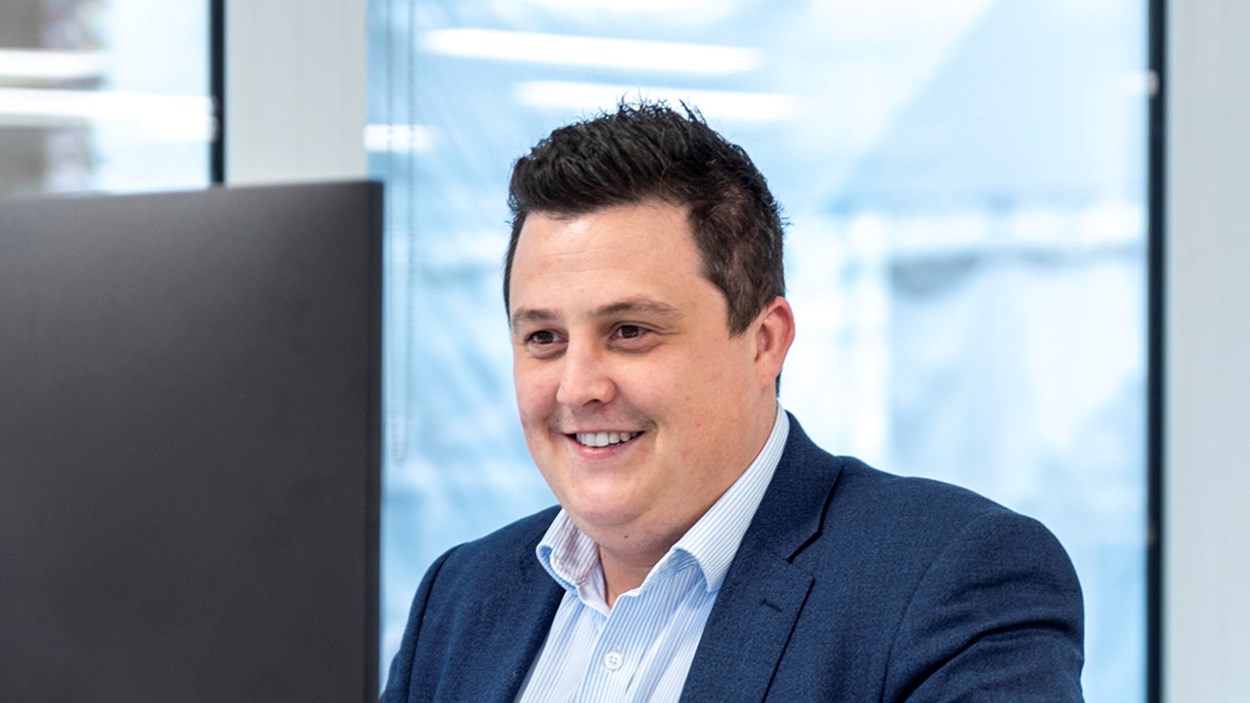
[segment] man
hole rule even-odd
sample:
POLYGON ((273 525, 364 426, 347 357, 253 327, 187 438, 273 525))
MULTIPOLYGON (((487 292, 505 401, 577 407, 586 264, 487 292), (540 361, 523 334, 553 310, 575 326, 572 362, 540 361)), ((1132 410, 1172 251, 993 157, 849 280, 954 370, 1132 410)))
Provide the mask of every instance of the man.
POLYGON ((776 401, 777 381, 796 326, 784 294, 781 218, 767 185, 746 154, 711 130, 698 114, 643 103, 557 130, 516 163, 511 181, 512 235, 505 267, 504 296, 512 334, 517 401, 528 447, 560 505, 448 552, 430 568, 416 596, 400 650, 392 664, 384 701, 955 701, 1081 700, 1082 608, 1078 582, 1064 550, 1043 526, 967 491, 931 481, 896 477, 818 449, 776 401))

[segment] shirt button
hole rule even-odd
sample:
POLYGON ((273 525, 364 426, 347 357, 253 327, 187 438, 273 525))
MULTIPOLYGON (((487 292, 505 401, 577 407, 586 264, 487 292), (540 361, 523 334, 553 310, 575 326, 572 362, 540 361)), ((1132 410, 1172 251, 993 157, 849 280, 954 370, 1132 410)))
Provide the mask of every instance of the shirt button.
POLYGON ((604 655, 604 665, 608 670, 615 671, 621 667, 623 662, 623 657, 621 653, 614 651, 604 655))

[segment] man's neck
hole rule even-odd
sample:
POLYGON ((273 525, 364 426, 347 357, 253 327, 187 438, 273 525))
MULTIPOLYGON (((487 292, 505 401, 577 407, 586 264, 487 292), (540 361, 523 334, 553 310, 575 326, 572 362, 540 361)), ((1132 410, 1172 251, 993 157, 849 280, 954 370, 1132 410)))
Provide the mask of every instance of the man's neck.
POLYGON ((644 581, 652 569, 663 555, 662 553, 653 559, 649 557, 638 561, 629 562, 613 557, 605 550, 600 548, 599 553, 604 581, 604 591, 605 601, 609 609, 613 607, 618 596, 639 587, 644 581))

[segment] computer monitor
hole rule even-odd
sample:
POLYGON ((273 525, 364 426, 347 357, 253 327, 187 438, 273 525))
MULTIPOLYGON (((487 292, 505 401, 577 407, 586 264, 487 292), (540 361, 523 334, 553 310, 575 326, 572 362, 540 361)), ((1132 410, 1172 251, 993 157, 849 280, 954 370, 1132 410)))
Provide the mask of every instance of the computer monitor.
POLYGON ((376 701, 380 432, 381 186, 364 182, 247 188, 120 196, 57 197, 0 203, 0 701, 336 701, 376 701))

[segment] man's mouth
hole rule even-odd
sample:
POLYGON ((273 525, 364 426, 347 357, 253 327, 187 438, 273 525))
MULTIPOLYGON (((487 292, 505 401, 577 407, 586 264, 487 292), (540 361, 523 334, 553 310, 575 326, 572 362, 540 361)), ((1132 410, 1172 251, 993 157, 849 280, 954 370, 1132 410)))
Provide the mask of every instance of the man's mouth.
POLYGON ((576 433, 573 435, 577 442, 584 446, 598 448, 605 447, 626 442, 643 433, 640 432, 632 432, 607 431, 603 432, 598 432, 576 433))

